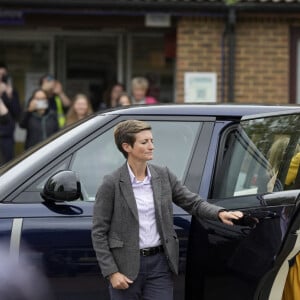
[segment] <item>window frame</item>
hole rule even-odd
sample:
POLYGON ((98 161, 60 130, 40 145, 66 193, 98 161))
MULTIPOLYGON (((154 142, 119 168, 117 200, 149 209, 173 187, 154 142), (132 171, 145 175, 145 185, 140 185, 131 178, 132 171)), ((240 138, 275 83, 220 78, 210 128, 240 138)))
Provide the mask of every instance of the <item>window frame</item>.
MULTIPOLYGON (((279 113, 269 113, 243 117, 240 122, 228 127, 223 131, 220 139, 218 151, 217 156, 217 163, 213 179, 213 183, 211 191, 212 197, 217 195, 213 195, 214 187, 220 185, 220 181, 223 175, 223 161, 225 144, 227 143, 230 134, 234 134, 235 131, 242 127, 242 123, 245 121, 257 120, 262 119, 272 119, 276 120, 280 117, 285 117, 291 119, 294 115, 299 117, 300 113, 300 109, 296 109, 289 111, 283 111, 279 113)), ((284 182, 290 163, 291 158, 296 154, 288 148, 296 149, 296 140, 299 141, 299 133, 286 131, 286 127, 281 127, 279 126, 277 130, 270 131, 270 135, 273 137, 276 137, 276 135, 287 134, 290 140, 287 147, 287 151, 284 155, 280 168, 280 173, 277 178, 283 182, 284 182), (284 162, 289 158, 289 162, 284 162)), ((236 207, 242 207, 246 206, 242 203, 242 199, 249 199, 249 203, 251 206, 251 203, 255 205, 254 198, 259 198, 262 193, 258 193, 252 194, 238 195, 234 196, 234 194, 226 198, 219 194, 217 198, 216 197, 218 203, 222 202, 226 203, 228 200, 228 203, 233 200, 240 204, 236 207)), ((250 142, 254 142, 250 136, 250 142)), ((283 190, 286 190, 286 187, 283 187, 283 190)), ((252 144, 256 147, 256 143, 252 144)), ((266 159, 268 158, 262 153, 266 159)), ((213 199, 212 202, 216 202, 213 199)), ((261 151, 258 149, 259 153, 261 151)), ((242 170, 240 168, 239 172, 242 170)))
POLYGON ((289 63, 290 71, 289 90, 289 102, 293 104, 297 104, 297 83, 298 79, 297 77, 298 71, 297 67, 298 63, 298 55, 297 57, 298 49, 298 41, 300 41, 300 27, 292 27, 290 30, 290 59, 289 63))

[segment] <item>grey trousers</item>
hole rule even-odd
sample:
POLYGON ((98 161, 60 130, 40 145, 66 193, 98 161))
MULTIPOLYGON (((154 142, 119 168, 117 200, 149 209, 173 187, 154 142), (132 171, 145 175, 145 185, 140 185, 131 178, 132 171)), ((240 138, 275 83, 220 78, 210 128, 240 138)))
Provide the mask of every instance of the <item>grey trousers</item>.
POLYGON ((163 253, 159 253, 151 256, 140 256, 140 270, 138 276, 132 284, 125 290, 114 289, 110 284, 109 289, 111 300, 173 300, 173 275, 169 268, 165 255, 163 253))

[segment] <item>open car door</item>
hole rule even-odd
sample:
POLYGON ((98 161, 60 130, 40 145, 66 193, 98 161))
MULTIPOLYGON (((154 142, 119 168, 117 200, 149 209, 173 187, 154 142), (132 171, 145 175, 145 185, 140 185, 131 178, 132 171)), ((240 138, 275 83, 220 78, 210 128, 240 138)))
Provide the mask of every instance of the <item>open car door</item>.
MULTIPOLYGON (((222 299, 240 300, 255 299, 281 300, 288 272, 297 254, 300 250, 300 216, 299 205, 300 171, 298 172, 300 161, 300 110, 286 112, 260 115, 242 119, 239 125, 228 128, 220 138, 215 174, 211 186, 209 198, 212 203, 222 206, 229 210, 242 210, 245 216, 234 226, 229 226, 219 222, 202 220, 192 218, 187 259, 186 286, 186 299, 203 299, 207 300, 222 299)), ((293 289, 300 289, 300 286, 294 285, 293 289)))

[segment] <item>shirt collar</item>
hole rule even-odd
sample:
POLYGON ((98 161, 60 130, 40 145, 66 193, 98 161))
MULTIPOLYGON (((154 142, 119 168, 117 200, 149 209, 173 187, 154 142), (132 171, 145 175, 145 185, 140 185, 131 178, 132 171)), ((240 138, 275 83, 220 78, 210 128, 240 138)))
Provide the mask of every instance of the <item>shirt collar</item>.
MULTIPOLYGON (((127 167, 129 172, 130 178, 132 184, 134 183, 141 182, 137 180, 128 163, 127 161, 127 167)), ((142 181, 145 183, 147 183, 151 181, 151 175, 150 170, 147 164, 147 174, 144 180, 142 181)))

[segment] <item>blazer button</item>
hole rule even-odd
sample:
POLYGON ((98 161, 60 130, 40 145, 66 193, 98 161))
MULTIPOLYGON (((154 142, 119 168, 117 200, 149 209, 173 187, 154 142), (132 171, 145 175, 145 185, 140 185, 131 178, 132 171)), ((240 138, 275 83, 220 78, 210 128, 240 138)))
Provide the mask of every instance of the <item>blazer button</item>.
POLYGON ((165 241, 167 244, 169 240, 167 239, 165 241))

